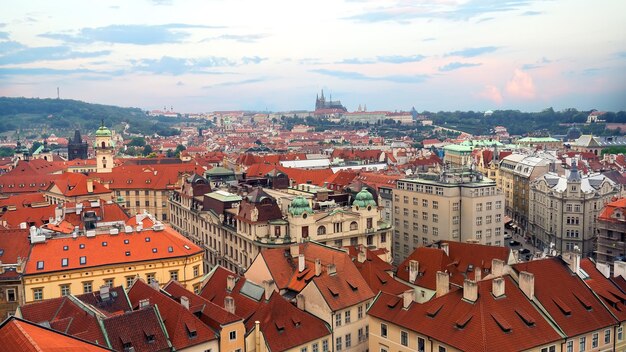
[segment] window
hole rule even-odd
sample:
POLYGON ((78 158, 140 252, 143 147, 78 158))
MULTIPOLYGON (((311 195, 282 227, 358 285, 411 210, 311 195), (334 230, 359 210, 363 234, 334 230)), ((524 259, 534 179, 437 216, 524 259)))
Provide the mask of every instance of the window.
POLYGON ((422 216, 423 220, 428 220, 428 213, 426 212, 422 212, 422 216))
POLYGON ((65 285, 60 285, 60 288, 61 296, 67 296, 71 293, 70 290, 70 285, 68 284, 63 284, 65 285))
POLYGON ((566 350, 566 352, 573 352, 573 344, 574 342, 570 340, 571 341, 567 341, 566 350))
POLYGON ((623 339, 623 327, 621 326, 620 325, 617 329, 617 339, 620 341, 624 340, 623 339))
POLYGON ((606 329, 604 333, 604 344, 609 344, 611 340, 611 331, 610 329, 606 329))
POLYGON ((193 273, 194 277, 200 276, 199 275, 199 265, 197 265, 193 267, 193 273))
POLYGON ((336 340, 336 346, 335 350, 337 351, 341 351, 342 349, 342 337, 337 337, 336 340))
POLYGON ((496 223, 500 223, 501 221, 501 214, 496 214, 495 217, 495 221, 496 223))
POLYGON ((308 350, 308 348, 307 347, 303 347, 302 349, 301 347, 301 352, 307 352, 308 350))
POLYGON ((597 348, 598 346, 599 334, 597 332, 592 335, 592 348, 597 348))
POLYGON ((428 201, 427 199, 423 199, 422 202, 422 206, 426 208, 428 207, 428 201))
POLYGON ((236 340, 236 331, 232 331, 230 332, 229 333, 229 340, 236 340))
POLYGON ((422 225, 422 232, 424 233, 428 233, 428 226, 426 225, 422 225))
POLYGON ((109 286, 107 287, 113 288, 114 284, 114 280, 113 278, 109 278, 104 280, 104 285, 109 286))
POLYGON ((492 202, 488 202, 484 203, 486 204, 486 210, 488 211, 492 210, 492 202))
POLYGON ((37 270, 43 270, 44 268, 44 261, 37 261, 37 270))
POLYGON ((173 270, 171 271, 170 272, 170 280, 178 281, 178 270, 173 270))
POLYGON ((482 217, 478 216, 480 217, 476 217, 476 226, 481 226, 482 224, 482 217))
POLYGON ((434 236, 438 236, 438 227, 433 227, 432 230, 432 235, 434 236))
POLYGON ((542 352, 556 352, 556 346, 554 345, 551 346, 542 348, 541 351, 542 352))
POLYGON ((476 233, 475 238, 478 239, 482 239, 482 232, 481 230, 477 230, 476 233))
POLYGON ((438 352, 446 352, 446 348, 442 346, 439 346, 438 348, 438 352))
POLYGON ((33 299, 36 300, 43 300, 43 288, 34 288, 33 291, 33 299))
POLYGON ((495 236, 500 236, 501 234, 501 229, 502 228, 498 227, 496 228, 495 229, 495 236))
POLYGON ((67 267, 69 263, 68 258, 62 258, 61 265, 63 267, 67 267))
POLYGON ((387 336, 387 325, 381 323, 381 337, 382 337, 386 338, 387 336))
POLYGON ((80 266, 81 265, 85 265, 86 263, 86 256, 81 256, 79 259, 80 266))
POLYGON ((401 331, 401 344, 404 346, 408 346, 408 333, 405 331, 401 331))
POLYGON ((482 203, 477 203, 476 206, 476 210, 477 212, 481 212, 482 210, 482 203))
POLYGON ((357 313, 358 319, 362 319, 363 317, 363 307, 361 304, 357 309, 357 313))
POLYGON ((434 223, 438 223, 438 214, 432 214, 432 222, 434 223))
POLYGON ((350 311, 347 311, 343 314, 345 314, 345 323, 348 324, 349 324, 351 320, 351 316, 350 311))
POLYGON ((496 209, 501 209, 502 207, 502 202, 500 201, 496 201, 495 204, 496 209))
POLYGON ((337 327, 342 325, 342 321, 341 317, 342 319, 341 313, 339 313, 335 315, 335 326, 337 326, 337 327))
POLYGON ((409 200, 408 196, 403 196, 403 202, 406 204, 408 204, 408 198, 409 200))
POLYGON ((328 352, 329 350, 328 340, 323 340, 322 343, 322 352, 328 352))
POLYGON ((579 342, 579 350, 580 352, 584 352, 586 349, 586 337, 580 337, 579 342))
POLYGON ((148 284, 151 284, 154 280, 155 282, 155 273, 150 273, 146 274, 146 280, 148 284))
POLYGON ((126 285, 128 289, 133 283, 135 278, 134 276, 127 276, 126 279, 126 285))
POLYGON ((91 293, 92 291, 92 281, 86 281, 84 282, 83 283, 83 292, 86 293, 91 293))
POLYGON ((460 217, 458 216, 453 216, 452 219, 452 224, 454 225, 458 225, 460 220, 460 217))
POLYGON ((417 344, 418 345, 417 352, 425 352, 425 339, 420 337, 418 337, 417 344))
POLYGON ((316 341, 316 343, 313 343, 312 346, 312 352, 319 352, 319 345, 316 341))
POLYGON ((345 344, 346 348, 350 348, 351 346, 351 334, 349 333, 345 335, 345 344))
POLYGON ((452 206, 452 210, 454 211, 458 211, 459 209, 459 202, 454 202, 452 206))
POLYGON ((491 224, 492 222, 492 217, 491 215, 487 215, 485 218, 486 225, 487 224, 491 224))
POLYGON ((326 230, 325 226, 319 226, 317 229, 317 235, 324 235, 326 234, 326 230))
POLYGON ((16 302, 17 300, 16 290, 12 288, 6 290, 6 298, 7 302, 16 302))

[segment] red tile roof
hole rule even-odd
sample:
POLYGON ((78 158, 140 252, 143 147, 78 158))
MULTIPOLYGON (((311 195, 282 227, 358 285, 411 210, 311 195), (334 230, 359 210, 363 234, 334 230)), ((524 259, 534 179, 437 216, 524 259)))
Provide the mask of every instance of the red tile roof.
POLYGON ((47 203, 42 193, 26 193, 24 194, 15 195, 8 197, 0 198, 0 211, 1 213, 3 208, 7 207, 7 210, 14 208, 17 209, 25 208, 29 207, 33 204, 40 204, 47 203))
POLYGON ((25 275, 35 275, 58 271, 64 271, 83 268, 163 259, 189 256, 201 253, 202 249, 170 228, 166 226, 165 230, 159 231, 148 229, 138 233, 134 232, 130 234, 122 233, 115 235, 104 234, 93 237, 79 236, 75 238, 70 237, 50 239, 43 243, 33 245, 29 259, 25 269, 25 275), (61 258, 68 258, 68 265, 63 268, 61 258), (36 269, 39 261, 44 262, 44 268, 40 270, 36 269), (79 259, 84 256, 87 264, 81 265, 79 259), (81 250, 80 245, 85 245, 81 250), (126 239, 129 243, 125 244, 126 239))
POLYGON ((2 348, 8 351, 19 351, 26 352, 30 351, 37 352, 59 352, 63 351, 72 352, 93 352, 110 351, 109 349, 97 346, 81 340, 29 322, 15 317, 11 317, 3 322, 0 326, 0 341, 2 341, 2 348))
POLYGON ((263 334, 270 351, 284 351, 330 335, 331 331, 324 321, 314 316, 299 309, 287 301, 275 291, 271 296, 267 303, 264 299, 256 311, 247 321, 245 330, 250 331, 255 328, 255 321, 260 321, 260 329, 263 334))
POLYGON ((447 243, 449 248, 448 255, 456 265, 457 269, 462 272, 467 272, 470 265, 474 268, 491 269, 492 259, 499 259, 507 263, 509 262, 510 249, 508 247, 492 246, 485 245, 451 241, 441 241, 437 244, 447 243))
POLYGON ((0 176, 0 193, 7 194, 33 193, 47 189, 53 181, 61 177, 61 174, 44 174, 22 175, 15 175, 13 176, 6 174, 0 176))
POLYGON ((492 280, 478 281, 478 300, 473 303, 463 300, 463 289, 456 289, 445 295, 423 304, 412 303, 408 309, 403 309, 402 299, 385 293, 379 295, 368 311, 370 315, 416 332, 464 351, 519 351, 560 341, 561 337, 527 299, 509 276, 504 276, 505 294, 497 299, 492 294, 492 280))
POLYGON ((179 183, 181 174, 186 173, 196 173, 201 175, 204 171, 203 168, 192 163, 180 163, 178 164, 162 164, 140 165, 127 165, 116 167, 109 173, 93 173, 89 176, 99 179, 104 184, 108 185, 111 190, 126 189, 151 189, 160 190, 173 189, 177 183, 179 183))
POLYGON ((16 167, 7 173, 5 174, 8 176, 23 176, 42 175, 47 174, 60 173, 64 168, 60 166, 55 163, 47 161, 43 159, 35 159, 27 161, 21 160, 17 163, 16 167))
MULTIPOLYGON (((27 259, 30 251, 30 244, 28 240, 29 232, 28 230, 14 229, 16 230, 0 230, 0 248, 2 251, 2 255, 0 255, 0 261, 4 264, 16 264, 19 257, 22 261, 27 259)), ((0 277, 2 277, 1 273, 0 277)))
MULTIPOLYGON (((137 351, 144 351, 148 352, 155 351, 171 351, 171 346, 166 331, 164 331, 162 323, 155 306, 150 306, 138 310, 104 319, 103 324, 112 348, 117 351, 124 351, 124 343, 129 344, 137 351)), ((160 304, 158 308, 161 309, 160 304)))
POLYGON ((88 191, 88 177, 80 173, 65 172, 60 177, 53 181, 53 184, 48 187, 47 191, 51 190, 56 186, 62 194, 67 197, 72 197, 107 194, 111 193, 111 191, 105 187, 99 182, 95 180, 92 180, 93 187, 93 191, 88 191))
POLYGON ((409 282, 409 262, 415 259, 418 263, 418 274, 415 280, 414 285, 432 290, 436 290, 436 275, 437 271, 448 272, 450 276, 450 281, 457 284, 462 284, 464 278, 458 270, 455 264, 446 254, 443 250, 437 248, 423 247, 417 247, 397 268, 396 277, 406 282, 409 282))
POLYGON ((595 263, 588 258, 581 260, 580 267, 590 276, 583 281, 593 290, 603 303, 620 322, 626 321, 626 294, 622 293, 620 289, 610 280, 604 276, 601 272, 597 270, 595 263))
POLYGON ((617 223, 624 223, 626 220, 626 198, 621 198, 606 204, 604 208, 598 216, 597 219, 599 220, 617 223), (615 212, 619 212, 619 217, 614 216, 615 212))
POLYGON ((298 184, 303 184, 310 183, 319 186, 323 186, 325 180, 333 174, 333 172, 330 168, 322 169, 313 169, 309 170, 296 168, 288 168, 277 165, 263 164, 252 164, 246 171, 248 177, 255 177, 264 176, 275 169, 283 173, 287 174, 289 178, 298 184))
POLYGON ((235 302, 235 315, 243 318, 247 320, 254 313, 258 307, 259 301, 246 295, 241 293, 241 289, 247 281, 245 277, 240 276, 220 266, 216 266, 213 270, 208 280, 204 282, 204 285, 200 293, 200 296, 213 303, 219 306, 224 306, 225 299, 228 295, 233 298, 235 302), (227 280, 230 275, 235 277, 236 281, 235 285, 231 292, 227 291, 227 280))
POLYGON ((149 299, 149 305, 156 305, 163 320, 164 324, 173 346, 177 350, 193 346, 213 340, 217 338, 214 332, 194 315, 191 311, 187 309, 161 292, 155 289, 140 279, 135 281, 128 291, 128 296, 134 308, 138 307, 141 300, 149 299))
POLYGON ((559 327, 567 335, 571 337, 603 328, 608 327, 617 323, 606 308, 600 303, 589 289, 578 276, 571 272, 566 263, 559 257, 521 263, 513 265, 513 269, 517 272, 525 271, 534 274, 534 295, 559 327), (591 309, 585 308, 588 303, 591 309))
POLYGON ((384 261, 374 252, 366 249, 365 261, 359 263, 358 256, 359 249, 353 246, 348 247, 349 254, 353 260, 354 264, 372 291, 372 292, 377 293, 381 291, 395 295, 399 295, 408 290, 412 289, 411 287, 401 282, 394 279, 391 274, 393 267, 392 265, 384 261))
POLYGON ((18 228, 20 224, 24 222, 33 226, 40 227, 45 222, 49 221, 49 217, 54 217, 54 210, 56 205, 52 204, 41 207, 37 206, 38 207, 23 208, 13 211, 6 212, 0 216, 0 221, 6 221, 10 228, 18 228))

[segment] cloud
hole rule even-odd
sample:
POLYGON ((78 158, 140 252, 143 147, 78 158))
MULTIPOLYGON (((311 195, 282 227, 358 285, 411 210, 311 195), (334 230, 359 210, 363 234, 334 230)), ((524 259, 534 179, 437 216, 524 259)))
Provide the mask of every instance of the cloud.
POLYGON ((448 64, 441 67, 439 67, 439 71, 444 72, 452 71, 455 70, 468 67, 473 67, 483 65, 480 63, 468 63, 456 62, 452 62, 448 64))
POLYGON ((496 87, 492 85, 487 85, 483 91, 479 93, 479 96, 487 99, 497 104, 501 104, 503 100, 502 95, 499 89, 496 87))
POLYGON ((533 2, 529 0, 509 0, 505 1, 495 0, 471 0, 463 3, 457 2, 440 2, 436 4, 430 4, 419 1, 412 2, 399 0, 394 5, 383 7, 377 6, 355 15, 349 16, 343 19, 365 23, 388 22, 395 22, 403 24, 408 24, 413 20, 421 18, 441 18, 455 21, 466 20, 483 15, 504 12, 521 10, 533 2))
POLYGON ((99 74, 103 72, 92 71, 85 69, 62 69, 40 68, 5 68, 1 67, 0 70, 0 76, 15 75, 65 75, 83 73, 97 73, 99 74))
POLYGON ((355 58, 345 59, 337 63, 344 64, 364 64, 385 63, 400 64, 404 63, 417 62, 421 61, 426 57, 422 55, 403 56, 395 55, 390 56, 378 56, 375 58, 364 58, 366 59, 359 58, 355 58))
POLYGON ((544 12, 536 11, 526 11, 521 14, 523 16, 535 16, 540 15, 544 12))
POLYGON ((310 71, 312 72, 342 79, 356 80, 377 81, 388 81, 398 83, 420 83, 428 79, 430 76, 421 74, 415 75, 397 75, 375 76, 368 76, 357 72, 349 71, 332 70, 324 69, 316 69, 310 71))
POLYGON ((545 66, 545 64, 548 64, 552 62, 553 61, 546 58, 547 57, 542 57, 541 59, 536 61, 535 63, 529 64, 525 64, 522 66, 522 70, 530 70, 540 68, 545 66))
POLYGON ((493 52, 499 49, 499 47, 491 46, 487 46, 483 47, 480 47, 468 48, 456 51, 451 52, 444 55, 444 56, 448 57, 449 56, 459 56, 467 58, 472 57, 478 56, 484 54, 493 52))
POLYGON ((81 52, 77 51, 73 51, 70 47, 66 46, 34 47, 28 47, 16 42, 6 41, 8 42, 0 42, 0 65, 15 64, 19 64, 42 61, 55 60, 64 60, 80 58, 91 58, 109 55, 110 51, 81 52))
POLYGON ((7 32, 1 32, 0 30, 0 39, 9 39, 9 33, 7 32))
POLYGON ((234 81, 218 83, 213 85, 205 86, 201 87, 204 89, 208 89, 218 87, 222 87, 235 86, 249 84, 263 82, 267 80, 267 78, 263 77, 259 77, 261 78, 256 78, 243 80, 239 81, 234 81))
POLYGON ((250 57, 243 57, 242 59, 242 63, 245 64, 257 64, 263 61, 267 60, 267 58, 262 58, 258 56, 252 56, 250 57))
POLYGON ((189 33, 181 31, 190 29, 223 28, 203 25, 175 24, 165 24, 161 25, 112 25, 104 27, 90 28, 82 28, 76 33, 46 33, 38 35, 45 38, 60 40, 73 43, 88 43, 99 42, 144 45, 182 42, 189 37, 189 33))
POLYGON ((508 95, 519 98, 528 99, 534 98, 536 93, 534 83, 532 77, 527 73, 519 69, 515 69, 512 79, 506 84, 506 91, 508 95))
POLYGON ((157 74, 164 74, 179 75, 187 73, 214 73, 206 70, 208 68, 230 66, 234 66, 236 63, 224 57, 206 57, 198 59, 177 58, 173 57, 165 56, 158 59, 142 59, 137 62, 133 68, 135 71, 142 72, 147 72, 157 74))
POLYGON ((243 43, 254 43, 269 36, 265 34, 253 34, 241 35, 229 34, 225 34, 216 37, 208 38, 203 40, 203 42, 207 41, 220 40, 231 40, 243 43))

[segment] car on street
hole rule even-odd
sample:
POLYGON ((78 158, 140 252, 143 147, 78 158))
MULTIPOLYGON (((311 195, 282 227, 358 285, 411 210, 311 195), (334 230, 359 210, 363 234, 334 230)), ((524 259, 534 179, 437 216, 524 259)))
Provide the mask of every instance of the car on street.
POLYGON ((508 233, 505 233, 504 238, 506 240, 508 240, 512 238, 512 235, 508 233))
POLYGON ((522 248, 524 249, 520 249, 519 252, 521 254, 529 254, 530 252, 531 251, 527 248, 522 248))
POLYGON ((510 242, 509 240, 509 245, 512 246, 519 246, 521 243, 519 241, 515 240, 511 240, 510 242))

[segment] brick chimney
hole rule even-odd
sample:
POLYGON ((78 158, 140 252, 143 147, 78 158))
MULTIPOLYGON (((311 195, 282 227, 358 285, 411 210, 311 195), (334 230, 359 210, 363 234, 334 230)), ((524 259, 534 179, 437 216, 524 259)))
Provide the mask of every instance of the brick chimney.
POLYGON ((494 278, 492 281, 492 293, 495 298, 499 298, 505 294, 505 282, 503 278, 501 277, 497 277, 499 278, 494 278))
POLYGON ((232 296, 226 296, 224 300, 224 304, 225 310, 232 314, 235 314, 235 302, 232 296))
POLYGON ((419 271, 418 272, 419 266, 419 262, 415 260, 410 260, 409 263, 409 282, 412 284, 414 284, 418 275, 419 271))
POLYGON ((189 298, 185 296, 181 296, 180 298, 180 302, 182 306, 189 310, 189 298))
POLYGON ((302 293, 296 295, 296 300, 297 308, 303 311, 305 310, 305 297, 302 293))
POLYGON ((327 265, 327 271, 328 275, 335 275, 336 273, 336 265, 333 263, 327 265))
POLYGON ((408 308, 414 300, 414 293, 413 289, 411 289, 403 292, 403 307, 404 309, 408 309, 408 308))
POLYGON ((317 258, 315 260, 315 276, 320 276, 322 271, 322 268, 321 259, 317 258))
POLYGON ((274 280, 264 280, 262 283, 262 284, 264 291, 264 297, 266 301, 268 301, 275 290, 276 286, 274 280))
POLYGON ((498 259, 494 258, 493 260, 492 258, 492 266, 491 271, 492 275, 496 276, 497 277, 502 276, 504 273, 504 266, 505 264, 503 260, 498 259))
POLYGON ((528 272, 522 271, 519 274, 519 286, 520 288, 528 298, 529 300, 533 300, 534 298, 534 274, 528 272))
POLYGON ((449 244, 447 243, 441 243, 440 248, 441 246, 441 248, 446 254, 447 255, 449 256, 449 244))
POLYGON ((476 302, 478 298, 478 284, 474 281, 466 279, 464 280, 463 289, 463 299, 472 303, 476 302))
POLYGON ((294 258, 298 257, 300 253, 299 248, 299 244, 295 243, 297 244, 291 244, 289 248, 291 257, 294 258))
POLYGON ((88 193, 92 193, 94 192, 94 188, 93 181, 92 179, 87 179, 86 184, 87 182, 87 191, 88 193))
POLYGON ((613 272, 615 277, 621 276, 624 278, 626 278, 626 262, 622 261, 615 261, 614 264, 614 268, 613 272))
POLYGON ((304 271, 304 270, 306 266, 305 258, 304 254, 299 254, 298 257, 298 271, 300 272, 304 271))
POLYGON ((438 271, 436 274, 436 297, 439 297, 444 295, 448 293, 449 291, 449 274, 445 272, 438 271))
POLYGON ((230 275, 227 277, 226 290, 231 293, 234 288, 236 281, 236 280, 235 276, 231 275, 230 275))

